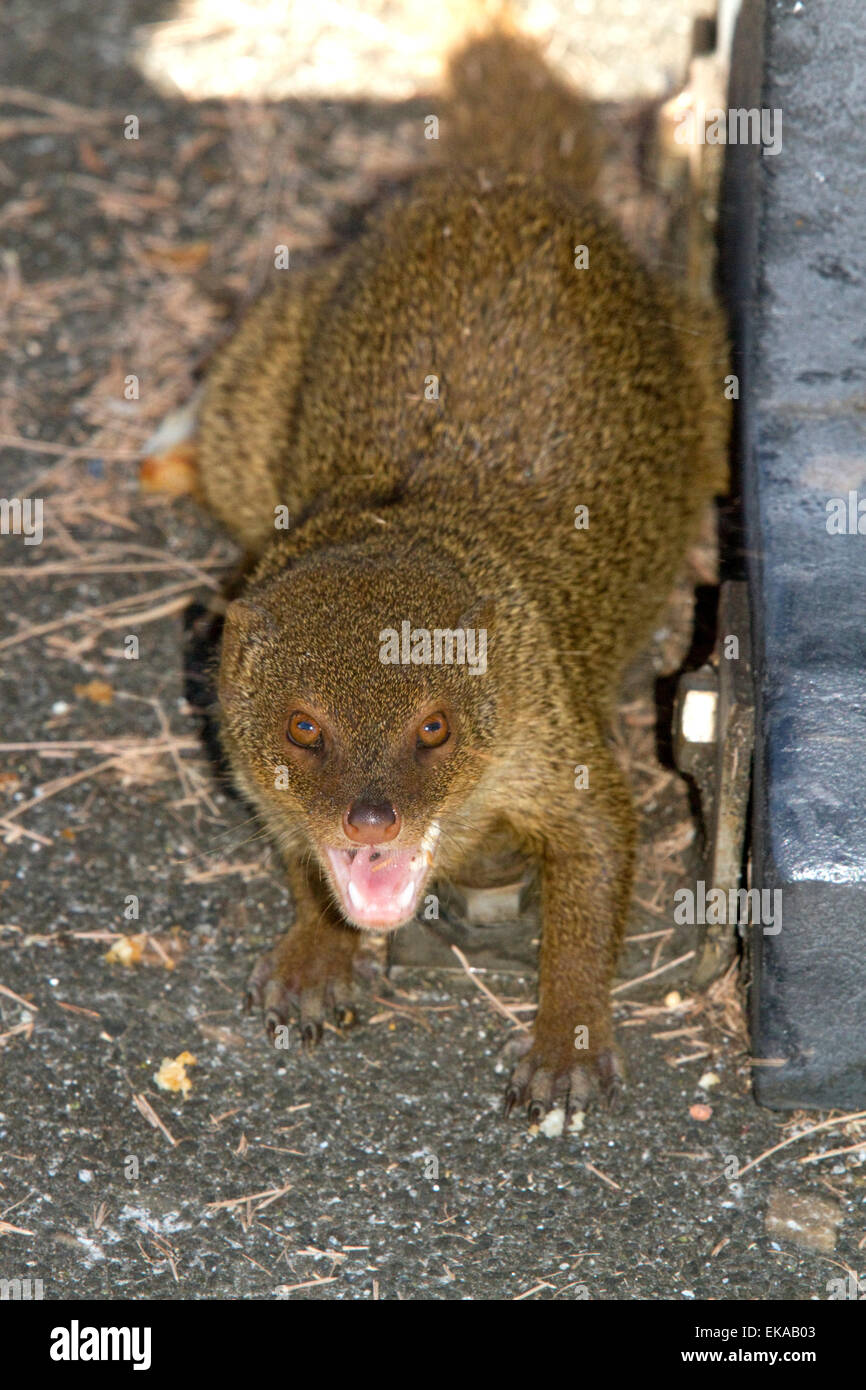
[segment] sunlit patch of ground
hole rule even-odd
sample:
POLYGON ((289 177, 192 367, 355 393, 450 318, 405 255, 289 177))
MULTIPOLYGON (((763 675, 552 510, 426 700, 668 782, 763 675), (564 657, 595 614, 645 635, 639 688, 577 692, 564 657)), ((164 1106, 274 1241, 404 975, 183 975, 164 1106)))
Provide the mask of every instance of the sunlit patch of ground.
POLYGON ((445 59, 454 44, 503 11, 517 27, 542 41, 549 62, 572 78, 594 99, 610 101, 662 96, 683 75, 693 16, 711 12, 710 0, 661 0, 649 6, 645 0, 516 0, 507 6, 492 0, 370 0, 317 0, 181 0, 175 17, 138 29, 138 61, 143 73, 160 89, 196 99, 215 97, 280 99, 309 97, 404 100, 437 85, 445 59))

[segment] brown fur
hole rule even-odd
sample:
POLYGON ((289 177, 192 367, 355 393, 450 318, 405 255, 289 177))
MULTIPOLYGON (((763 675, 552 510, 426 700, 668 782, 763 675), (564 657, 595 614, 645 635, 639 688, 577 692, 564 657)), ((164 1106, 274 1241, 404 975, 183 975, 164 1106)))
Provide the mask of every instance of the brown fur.
POLYGON ((649 273, 588 199, 587 111, 520 41, 496 37, 476 43, 453 64, 458 93, 442 117, 444 161, 377 213, 354 245, 255 308, 214 368, 205 396, 201 433, 202 483, 213 508, 260 561, 245 594, 228 612, 221 671, 225 743, 235 774, 284 849, 296 900, 297 924, 253 976, 252 991, 273 1024, 297 1000, 312 1035, 328 1004, 344 1005, 358 933, 341 921, 316 851, 344 843, 341 815, 355 797, 385 798, 401 810, 400 844, 416 844, 434 815, 443 827, 433 874, 453 874, 503 820, 541 864, 543 926, 539 1009, 531 1051, 515 1072, 508 1098, 528 1100, 534 1118, 558 1095, 582 1105, 593 1072, 609 1087, 616 1078, 608 995, 631 885, 633 829, 629 796, 606 745, 605 732, 623 663, 648 636, 709 497, 725 488, 727 431, 725 334, 711 305, 691 306, 649 273), (388 666, 379 661, 379 633, 408 619, 414 627, 484 626, 490 636, 486 676, 456 666, 388 666), (320 712, 332 736, 324 763, 288 747, 285 722, 298 703, 320 712), (453 736, 433 757, 416 755, 412 732, 421 712, 446 710, 453 736), (278 503, 292 514, 288 533, 273 530, 278 503), (589 789, 574 789, 576 764, 589 768, 589 789), (439 377, 439 400, 424 399, 425 378, 439 377), (578 503, 589 507, 589 529, 573 526, 578 503), (589 269, 573 266, 577 245, 589 247, 589 269), (588 1050, 574 1050, 578 1025, 589 1028, 588 1050), (482 112, 485 145, 479 146, 471 110, 482 112), (275 788, 275 766, 288 767, 289 788, 275 788), (512 112, 526 114, 525 140, 512 112))

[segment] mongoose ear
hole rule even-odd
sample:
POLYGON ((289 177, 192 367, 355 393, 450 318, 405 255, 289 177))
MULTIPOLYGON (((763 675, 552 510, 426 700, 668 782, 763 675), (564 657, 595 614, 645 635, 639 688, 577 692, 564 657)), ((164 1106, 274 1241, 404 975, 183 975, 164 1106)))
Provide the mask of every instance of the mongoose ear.
POLYGON ((226 705, 239 696, 248 696, 254 688, 257 668, 263 647, 267 645, 275 625, 274 617, 261 606, 247 600, 240 599, 231 603, 227 609, 223 631, 218 685, 220 702, 226 705))

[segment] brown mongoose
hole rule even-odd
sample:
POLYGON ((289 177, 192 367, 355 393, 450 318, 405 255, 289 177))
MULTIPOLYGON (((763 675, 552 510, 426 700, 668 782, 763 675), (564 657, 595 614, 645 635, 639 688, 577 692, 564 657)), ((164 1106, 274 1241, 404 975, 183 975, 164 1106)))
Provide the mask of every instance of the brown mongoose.
POLYGON ((234 773, 284 853, 296 908, 296 922, 252 974, 249 991, 272 1029, 298 1008, 305 1038, 316 1040, 327 1011, 347 1014, 360 931, 391 931, 413 917, 428 884, 464 866, 503 822, 540 865, 542 919, 539 1003, 532 1042, 508 1085, 505 1110, 526 1102, 532 1122, 555 1102, 582 1108, 596 1079, 610 1093, 619 1081, 608 995, 632 880, 631 800, 605 740, 619 672, 651 630, 706 504, 726 479, 725 337, 716 309, 687 303, 647 270, 587 196, 592 167, 586 106, 554 79, 528 43, 495 35, 472 43, 452 64, 453 97, 440 116, 443 158, 377 210, 355 242, 258 304, 213 366, 201 410, 200 467, 207 501, 259 563, 226 619, 219 680, 225 746, 234 773))

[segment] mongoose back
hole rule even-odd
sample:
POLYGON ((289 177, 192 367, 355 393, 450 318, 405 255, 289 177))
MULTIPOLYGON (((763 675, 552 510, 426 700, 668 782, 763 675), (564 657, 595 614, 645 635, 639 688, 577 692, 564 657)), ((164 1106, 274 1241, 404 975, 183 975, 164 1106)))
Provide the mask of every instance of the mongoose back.
POLYGON ((295 922, 250 977, 250 994, 271 1029, 298 1012, 305 1040, 316 1041, 327 1013, 348 1017, 354 956, 363 932, 391 932, 412 918, 430 884, 462 869, 502 825, 539 864, 542 918, 538 1012, 530 1045, 507 1086, 506 1111, 525 1103, 532 1123, 553 1103, 582 1108, 596 1080, 610 1094, 620 1078, 608 995, 632 883, 633 830, 630 798, 605 740, 620 671, 651 631, 706 504, 726 480, 725 338, 715 309, 690 305, 646 269, 588 197, 592 165, 587 109, 521 40, 495 35, 476 41, 453 61, 451 104, 442 108, 442 160, 381 206, 352 245, 298 274, 253 309, 210 373, 201 414, 200 463, 205 496, 258 562, 244 592, 227 610, 219 679, 224 742, 233 773, 283 850, 295 904, 295 922), (575 786, 575 765, 588 768, 588 785, 575 786))

